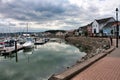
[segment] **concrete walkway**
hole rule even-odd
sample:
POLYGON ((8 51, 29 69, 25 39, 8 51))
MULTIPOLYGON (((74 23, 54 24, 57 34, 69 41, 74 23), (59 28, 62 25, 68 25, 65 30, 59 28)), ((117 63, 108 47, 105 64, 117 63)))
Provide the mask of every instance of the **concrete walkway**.
POLYGON ((95 63, 85 70, 77 75, 70 80, 120 80, 120 40, 119 42, 119 48, 117 48, 112 52, 105 57, 95 63))

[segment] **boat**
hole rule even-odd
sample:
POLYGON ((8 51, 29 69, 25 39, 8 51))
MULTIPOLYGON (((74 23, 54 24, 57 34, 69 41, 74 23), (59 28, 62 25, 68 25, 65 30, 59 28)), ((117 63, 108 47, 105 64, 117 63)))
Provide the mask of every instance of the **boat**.
POLYGON ((23 44, 23 48, 26 49, 30 49, 34 47, 34 40, 33 39, 29 37, 30 38, 26 38, 26 42, 23 44))
POLYGON ((28 41, 24 43, 23 46, 25 48, 33 48, 34 47, 34 43, 30 41, 28 41))
POLYGON ((0 49, 5 47, 5 46, 4 42, 0 42, 0 49))
POLYGON ((18 38, 18 42, 21 44, 24 44, 26 42, 24 38, 18 38))
POLYGON ((62 39, 56 38, 52 38, 48 41, 51 42, 56 42, 61 43, 62 41, 62 39))
POLYGON ((47 42, 43 39, 39 39, 41 40, 37 40, 35 43, 35 45, 41 45, 46 43, 47 42))
POLYGON ((29 34, 28 33, 28 22, 27 24, 27 34, 24 35, 25 37, 26 42, 23 44, 23 48, 25 49, 29 49, 34 48, 34 44, 35 42, 33 38, 29 36, 31 35, 29 34))
POLYGON ((6 51, 5 48, 5 43, 4 42, 0 42, 0 54, 6 51))
POLYGON ((15 41, 14 39, 7 39, 3 42, 5 43, 5 47, 13 47, 15 44, 14 45, 15 41))

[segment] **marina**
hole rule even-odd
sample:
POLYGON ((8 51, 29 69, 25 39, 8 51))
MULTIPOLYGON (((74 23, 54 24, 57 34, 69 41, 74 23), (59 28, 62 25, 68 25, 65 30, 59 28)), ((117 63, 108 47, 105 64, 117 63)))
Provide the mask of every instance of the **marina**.
MULTIPOLYGON (((42 45, 46 43, 47 41, 48 43, 48 39, 44 38, 45 39, 40 38, 40 39, 35 41, 34 39, 30 37, 26 37, 24 40, 24 42, 22 41, 16 40, 18 41, 13 40, 13 42, 12 42, 5 40, 7 41, 3 40, 4 41, 0 42, 0 55, 9 55, 20 50, 25 49, 30 49, 34 48, 34 45, 42 45), (20 44, 21 43, 23 44, 20 44), (16 46, 15 47, 15 45, 16 45, 16 46)), ((22 38, 22 40, 23 40, 23 39, 22 38)))
POLYGON ((56 42, 47 42, 46 44, 40 45, 34 45, 36 46, 32 49, 28 50, 24 50, 24 49, 17 52, 18 60, 18 61, 16 64, 15 58, 15 54, 12 54, 10 58, 10 56, 5 57, 7 58, 1 58, 4 56, 0 56, 0 72, 3 72, 3 74, 0 74, 1 77, 0 78, 2 80, 8 80, 13 79, 11 80, 16 80, 16 78, 18 78, 24 80, 24 79, 35 80, 39 79, 40 80, 47 80, 53 73, 60 72, 66 70, 68 66, 70 66, 76 62, 76 60, 85 55, 85 53, 79 51, 79 49, 71 45, 67 44, 63 42, 60 43, 56 42), (11 75, 11 77, 7 77, 10 75, 11 75), (5 70, 4 72, 2 71, 5 70), (16 76, 17 75, 19 76, 16 76))
POLYGON ((17 49, 14 48, 16 47, 7 47, 3 49, 0 50, 0 55, 9 55, 14 53, 15 52, 23 49, 23 46, 17 46, 17 49))
POLYGON ((87 0, 50 0, 0 0, 0 58, 0 80, 120 80, 120 53, 119 55, 120 49, 119 50, 120 42, 120 21, 119 17, 120 17, 119 13, 120 5, 119 0, 91 0, 93 1, 87 0))

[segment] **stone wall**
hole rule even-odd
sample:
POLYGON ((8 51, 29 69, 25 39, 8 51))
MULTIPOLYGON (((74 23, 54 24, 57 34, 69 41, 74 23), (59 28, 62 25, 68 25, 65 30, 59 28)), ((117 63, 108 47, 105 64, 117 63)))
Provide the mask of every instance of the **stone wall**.
POLYGON ((105 50, 105 49, 109 49, 110 47, 110 42, 109 38, 100 38, 96 37, 98 38, 92 37, 67 37, 65 40, 70 44, 71 44, 79 48, 80 50, 81 51, 87 53, 85 57, 81 58, 85 60, 92 57, 97 54, 105 50))

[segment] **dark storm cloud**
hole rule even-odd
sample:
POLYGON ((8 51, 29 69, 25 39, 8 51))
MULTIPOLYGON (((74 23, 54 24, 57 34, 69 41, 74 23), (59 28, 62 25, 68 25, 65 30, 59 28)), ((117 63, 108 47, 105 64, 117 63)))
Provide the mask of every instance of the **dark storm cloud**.
POLYGON ((62 0, 44 0, 46 1, 40 0, 34 0, 36 1, 28 0, 14 0, 11 2, 5 3, 1 2, 0 5, 1 5, 0 10, 0 12, 4 17, 11 18, 18 20, 27 21, 25 20, 38 21, 44 21, 49 20, 62 19, 60 18, 67 16, 65 15, 70 16, 72 16, 76 14, 77 13, 73 14, 70 12, 75 12, 77 10, 78 12, 78 10, 77 6, 70 5, 68 1, 64 0, 60 1, 62 0))

